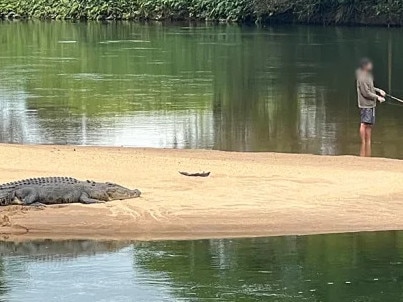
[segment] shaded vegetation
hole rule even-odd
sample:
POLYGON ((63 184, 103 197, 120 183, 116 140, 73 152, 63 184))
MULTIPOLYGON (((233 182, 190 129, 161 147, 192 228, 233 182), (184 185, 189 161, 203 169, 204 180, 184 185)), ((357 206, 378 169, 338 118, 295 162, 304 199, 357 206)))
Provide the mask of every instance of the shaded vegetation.
POLYGON ((397 0, 233 0, 227 1, 219 0, 75 0, 0 0, 0 18, 31 18, 54 19, 95 20, 190 20, 249 22, 289 22, 335 24, 358 24, 401 25, 403 18, 403 1, 397 0))
POLYGON ((260 20, 265 21, 272 20, 304 23, 325 24, 361 24, 384 25, 402 25, 403 9, 403 1, 397 0, 254 0, 254 11, 260 20))

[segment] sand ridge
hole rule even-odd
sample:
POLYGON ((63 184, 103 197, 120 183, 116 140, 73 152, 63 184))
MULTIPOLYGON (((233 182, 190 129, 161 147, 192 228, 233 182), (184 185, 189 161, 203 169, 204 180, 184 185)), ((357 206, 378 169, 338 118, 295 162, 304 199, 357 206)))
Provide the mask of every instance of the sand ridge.
POLYGON ((13 206, 0 208, 0 234, 3 239, 15 240, 42 239, 112 239, 138 240, 179 239, 280 235, 403 229, 403 161, 398 160, 347 156, 330 157, 325 156, 267 153, 242 153, 205 150, 182 150, 96 147, 0 145, 0 183, 31 177, 48 176, 70 176, 75 178, 114 182, 132 188, 139 188, 143 193, 141 198, 94 205, 73 204, 49 206, 42 210, 29 207, 13 206), (177 171, 199 172, 212 171, 208 178, 194 178, 181 175, 177 171))

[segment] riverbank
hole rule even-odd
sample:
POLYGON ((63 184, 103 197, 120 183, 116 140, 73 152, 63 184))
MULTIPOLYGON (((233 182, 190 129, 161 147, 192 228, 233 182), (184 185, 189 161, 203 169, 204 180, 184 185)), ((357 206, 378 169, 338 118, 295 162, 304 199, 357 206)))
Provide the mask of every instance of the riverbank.
POLYGON ((0 145, 0 183, 25 178, 43 176, 68 176, 84 179, 115 182, 128 187, 141 189, 142 198, 96 205, 84 205, 78 204, 49 206, 42 210, 28 207, 14 206, 0 208, 0 217, 2 224, 0 231, 2 238, 11 240, 84 238, 89 239, 124 239, 143 240, 284 235, 403 229, 403 161, 397 160, 344 156, 338 157, 266 153, 237 153, 213 151, 55 146, 34 146, 0 145), (212 171, 209 178, 191 178, 180 175, 177 171, 212 171))
POLYGON ((262 23, 276 22, 281 23, 330 24, 389 25, 402 25, 403 9, 403 2, 382 0, 362 1, 347 0, 343 1, 313 0, 243 0, 233 1, 211 0, 123 0, 99 1, 77 0, 66 1, 50 0, 18 1, 10 0, 3 0, 0 4, 0 19, 26 19, 30 18, 43 19, 74 20, 130 20, 143 21, 147 20, 168 21, 211 21, 249 23, 253 22, 262 23))

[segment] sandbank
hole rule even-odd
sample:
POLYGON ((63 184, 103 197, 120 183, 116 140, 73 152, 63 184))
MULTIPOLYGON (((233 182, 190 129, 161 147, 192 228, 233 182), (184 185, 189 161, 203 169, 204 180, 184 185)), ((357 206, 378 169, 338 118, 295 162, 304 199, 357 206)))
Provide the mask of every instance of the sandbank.
POLYGON ((46 176, 70 176, 78 179, 113 182, 142 191, 142 198, 91 205, 74 204, 48 206, 44 209, 19 206, 0 207, 0 235, 4 240, 61 239, 135 240, 188 239, 310 234, 403 229, 403 161, 399 160, 348 156, 326 156, 267 153, 242 153, 205 150, 190 150, 57 146, 4 145, 0 146, 0 183, 26 178, 46 176), (193 178, 180 175, 177 171, 212 171, 208 178, 193 178))

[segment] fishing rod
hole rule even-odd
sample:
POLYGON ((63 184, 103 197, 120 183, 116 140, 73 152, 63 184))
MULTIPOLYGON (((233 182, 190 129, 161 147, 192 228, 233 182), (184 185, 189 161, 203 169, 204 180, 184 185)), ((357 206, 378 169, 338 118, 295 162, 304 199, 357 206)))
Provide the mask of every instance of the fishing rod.
POLYGON ((385 95, 390 98, 401 103, 403 103, 403 100, 393 96, 387 93, 385 95))

